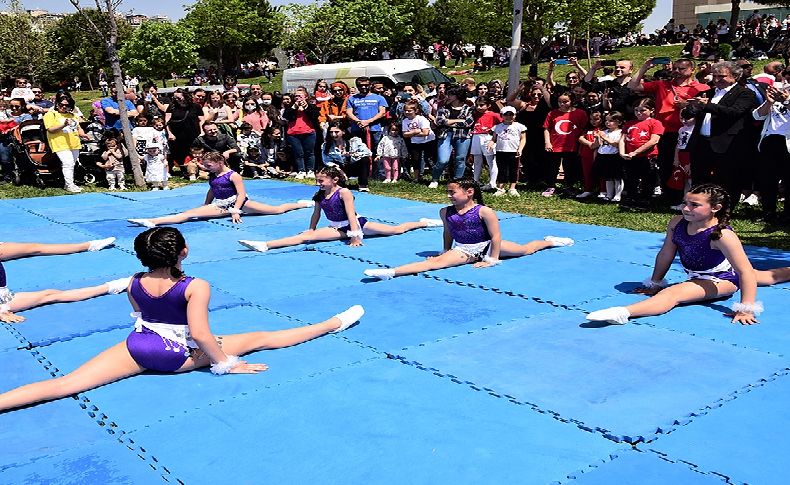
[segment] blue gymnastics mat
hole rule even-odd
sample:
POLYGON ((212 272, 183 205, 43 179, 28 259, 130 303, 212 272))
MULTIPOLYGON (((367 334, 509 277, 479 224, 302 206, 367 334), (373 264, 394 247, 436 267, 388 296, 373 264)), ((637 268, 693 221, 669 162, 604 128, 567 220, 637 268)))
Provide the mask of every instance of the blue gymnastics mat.
MULTIPOLYGON (((630 292, 649 274, 664 235, 500 213, 503 238, 520 243, 550 235, 573 237, 575 246, 549 249, 490 268, 456 267, 382 282, 364 277, 363 270, 418 261, 442 249, 442 228, 418 229, 399 236, 367 238, 359 248, 339 240, 256 253, 237 244, 238 239, 268 240, 296 234, 308 228, 311 208, 276 216, 244 217, 241 225, 222 219, 178 224, 191 249, 184 270, 209 282, 212 288, 210 323, 215 334, 281 330, 320 321, 359 302, 367 314, 350 329, 289 348, 254 352, 245 359, 270 366, 260 375, 215 376, 206 370, 182 374, 144 373, 60 400, 0 413, 0 484, 11 483, 400 483, 650 484, 781 483, 788 451, 786 402, 790 391, 790 339, 787 334, 789 283, 757 291, 766 308, 757 327, 733 326, 723 314, 737 298, 681 307, 661 316, 637 319, 624 326, 590 324, 584 312, 643 298, 630 292)), ((0 241, 76 242, 115 236, 117 246, 99 252, 6 261, 9 287, 15 291, 94 285, 143 270, 134 255, 133 240, 143 229, 126 223, 129 217, 151 217, 201 205, 208 185, 193 184, 169 191, 92 193, 71 196, 0 201, 0 241)), ((64 375, 105 349, 125 340, 132 328, 127 297, 122 294, 28 310, 23 324, 0 324, 0 392, 40 379, 64 375)), ((396 223, 436 216, 441 205, 354 192, 358 212, 377 222, 396 223)), ((313 197, 316 186, 258 179, 245 182, 251 199, 274 205, 313 197)), ((745 247, 756 268, 787 266, 790 253, 759 247, 745 247)), ((686 275, 674 264, 667 278, 679 282, 686 275)))

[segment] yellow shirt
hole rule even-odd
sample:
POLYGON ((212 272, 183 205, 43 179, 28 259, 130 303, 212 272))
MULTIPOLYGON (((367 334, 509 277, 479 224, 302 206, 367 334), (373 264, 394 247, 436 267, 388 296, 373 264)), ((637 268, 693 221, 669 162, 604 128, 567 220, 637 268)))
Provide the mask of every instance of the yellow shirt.
POLYGON ((63 114, 54 109, 46 113, 43 119, 45 128, 48 129, 53 126, 58 126, 66 122, 63 128, 54 133, 47 131, 47 137, 50 148, 52 152, 56 153, 60 151, 65 151, 78 149, 82 148, 78 133, 78 118, 72 113, 63 114))

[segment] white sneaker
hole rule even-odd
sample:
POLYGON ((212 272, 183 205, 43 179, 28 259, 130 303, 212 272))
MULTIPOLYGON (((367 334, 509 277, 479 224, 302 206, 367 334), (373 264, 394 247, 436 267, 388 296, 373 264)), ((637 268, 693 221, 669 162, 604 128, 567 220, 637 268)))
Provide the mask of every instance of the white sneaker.
POLYGON ((758 204, 759 200, 756 194, 752 193, 747 197, 743 200, 743 203, 748 204, 746 205, 754 206, 758 204))
POLYGON ((269 249, 265 241, 240 240, 238 242, 242 245, 246 247, 255 251, 261 252, 265 252, 269 249))
POLYGON ((508 194, 511 196, 518 197, 520 196, 519 192, 514 188, 512 188, 508 190, 508 194))
POLYGON ((444 225, 443 221, 441 219, 421 218, 420 217, 419 222, 426 223, 426 227, 440 227, 444 225))
POLYGON ((328 333, 337 333, 341 332, 345 330, 353 324, 361 319, 365 312, 364 308, 360 305, 354 305, 346 310, 334 316, 334 318, 338 318, 341 322, 341 326, 336 329, 328 333))
POLYGON ((591 321, 603 321, 614 324, 625 324, 629 322, 630 312, 624 307, 612 307, 606 309, 595 311, 587 315, 586 318, 591 321))
POLYGON ((315 206, 315 202, 314 200, 302 199, 303 200, 298 200, 297 203, 298 204, 306 208, 309 207, 313 207, 315 206))
POLYGON ((393 181, 391 179, 387 178, 383 180, 383 183, 385 184, 389 184, 393 181))
POLYGON ((150 220, 148 219, 127 219, 128 222, 132 224, 148 228, 152 228, 157 226, 150 220))
POLYGON ((119 185, 118 188, 118 190, 122 191, 126 190, 126 186, 124 185, 119 185))
POLYGON ((607 194, 603 192, 601 192, 597 197, 597 198, 607 200, 609 200, 609 198, 607 194))
POLYGON ((78 193, 82 192, 82 189, 79 187, 75 185, 71 185, 71 186, 64 187, 66 191, 72 193, 78 193))
POLYGON ((578 199, 584 199, 589 197, 593 195, 592 192, 588 191, 585 191, 575 197, 578 199))
POLYGON ((429 183, 428 188, 430 189, 434 189, 438 188, 438 182, 434 181, 433 181, 429 183))
POLYGON ((126 277, 119 279, 109 281, 105 283, 108 287, 108 294, 118 294, 127 290, 131 282, 132 277, 126 277))
POLYGON ((363 192, 367 193, 369 192, 369 188, 367 187, 360 187, 359 190, 359 192, 363 192))
POLYGON ((110 187, 109 186, 108 191, 114 191, 117 189, 114 187, 110 187))
POLYGON ((613 202, 619 202, 621 201, 621 197, 619 196, 615 196, 610 199, 609 200, 613 202))
POLYGON ((382 280, 387 280, 392 279, 395 275, 394 269, 390 268, 386 268, 382 269, 372 269, 364 270, 364 274, 369 277, 373 277, 382 280))
POLYGON ((504 196, 506 193, 505 189, 499 188, 492 194, 496 197, 504 196))
POLYGON ((198 178, 194 175, 190 175, 188 180, 190 181, 194 181, 198 178))
POLYGON ((165 186, 161 189, 166 191, 168 190, 172 190, 171 189, 169 186, 165 186))
POLYGON ((95 252, 105 248, 113 244, 116 239, 115 237, 110 237, 103 239, 97 240, 93 240, 89 241, 89 246, 88 251, 95 252))
POLYGON ((315 179, 315 175, 314 171, 311 170, 306 173, 306 178, 313 179, 315 179))
POLYGON ((306 173, 304 172, 298 172, 295 177, 295 179, 300 180, 304 179, 306 177, 306 173))
POLYGON ((574 240, 570 238, 553 236, 549 236, 543 237, 545 241, 551 242, 554 247, 559 247, 570 246, 574 244, 574 240))
POLYGON ((654 189, 653 194, 654 197, 657 197, 662 195, 662 189, 660 186, 656 186, 654 189))
POLYGON ((154 187, 150 190, 154 191, 158 191, 161 189, 158 187, 154 187))

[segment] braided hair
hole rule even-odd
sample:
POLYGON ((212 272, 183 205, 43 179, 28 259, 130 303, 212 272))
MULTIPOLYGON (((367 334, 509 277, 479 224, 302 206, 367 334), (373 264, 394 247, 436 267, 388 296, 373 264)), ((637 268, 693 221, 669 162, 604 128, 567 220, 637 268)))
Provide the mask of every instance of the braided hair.
POLYGON ((708 200, 711 206, 721 205, 721 209, 716 212, 714 216, 717 220, 717 224, 711 234, 711 240, 719 240, 722 234, 722 230, 728 227, 731 216, 731 208, 730 195, 720 186, 715 184, 705 183, 694 187, 688 192, 694 194, 703 194, 708 196, 708 200))
POLYGON ((182 234, 177 229, 170 227, 154 227, 139 234, 134 241, 134 248, 137 256, 141 263, 150 270, 162 268, 169 268, 171 275, 175 278, 181 278, 185 274, 177 267, 179 255, 187 245, 182 234))
POLYGON ((485 205, 483 199, 482 191, 480 187, 479 183, 470 178, 466 177, 461 177, 463 178, 454 179, 449 182, 448 181, 448 185, 455 184, 465 190, 469 189, 473 189, 473 193, 472 197, 475 202, 480 205, 485 205))
MULTIPOLYGON (((346 174, 343 171, 343 170, 336 166, 326 166, 317 173, 330 177, 330 178, 338 178, 338 185, 341 187, 346 187, 346 183, 348 178, 346 174)), ((317 203, 324 199, 326 196, 323 189, 319 189, 314 195, 312 199, 317 203)))

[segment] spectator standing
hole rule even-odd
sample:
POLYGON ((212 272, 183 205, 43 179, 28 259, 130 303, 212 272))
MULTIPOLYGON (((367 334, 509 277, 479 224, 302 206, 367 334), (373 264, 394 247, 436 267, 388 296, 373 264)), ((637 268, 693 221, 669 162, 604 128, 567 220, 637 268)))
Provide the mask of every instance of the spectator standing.
POLYGON ((321 143, 323 137, 319 137, 320 132, 319 112, 316 106, 308 103, 305 91, 298 91, 293 95, 294 105, 283 109, 283 118, 287 125, 286 138, 297 167, 296 179, 315 178, 315 151, 316 143, 321 143))
MULTIPOLYGON (((104 114, 105 129, 113 129, 119 132, 121 131, 122 127, 120 116, 119 104, 117 100, 117 90, 115 86, 110 86, 110 96, 102 99, 100 103, 101 108, 104 114)), ((138 110, 130 100, 126 99, 124 101, 129 119, 132 124, 132 120, 139 114, 138 110)))
POLYGON ((171 156, 172 160, 179 165, 183 165, 185 158, 190 154, 190 148, 199 135, 204 119, 203 111, 191 98, 185 90, 179 88, 173 93, 172 100, 165 114, 165 119, 171 156))
POLYGON ((521 159, 520 180, 525 183, 537 183, 544 179, 546 150, 543 132, 543 126, 547 116, 551 110, 550 103, 550 94, 542 81, 538 81, 533 84, 523 82, 516 91, 507 98, 508 104, 517 109, 516 121, 527 127, 527 137, 525 149, 521 159))
POLYGON ((46 113, 44 117, 44 124, 46 131, 48 144, 52 152, 57 156, 61 163, 63 176, 65 183, 65 190, 72 193, 78 193, 82 191, 74 182, 74 168, 81 146, 80 137, 85 136, 79 124, 79 120, 73 113, 75 102, 66 92, 59 92, 55 98, 55 109, 46 113))
POLYGON ((581 169, 578 154, 579 137, 584 133, 588 123, 588 117, 584 110, 573 107, 570 94, 565 93, 558 96, 557 100, 559 107, 548 114, 543 124, 544 134, 544 148, 546 152, 545 165, 545 182, 548 188, 541 194, 545 197, 551 197, 555 194, 559 168, 563 167, 564 177, 563 181, 568 195, 573 195, 573 185, 581 180, 581 169))
POLYGON ((446 91, 446 100, 436 116, 438 150, 437 151, 437 160, 432 172, 432 181, 428 188, 438 188, 439 181, 452 155, 453 165, 451 169, 452 175, 451 179, 463 178, 466 167, 466 159, 469 152, 471 141, 471 129, 474 124, 473 109, 466 101, 466 91, 463 87, 455 85, 446 91))
MULTIPOLYGON (((386 115, 388 104, 384 97, 370 92, 371 82, 368 77, 359 77, 354 81, 358 92, 348 98, 346 114, 349 122, 349 133, 353 136, 359 136, 368 146, 371 152, 375 152, 377 146, 382 136, 382 123, 386 115)), ((381 167, 377 166, 375 172, 378 178, 383 178, 381 167)))

